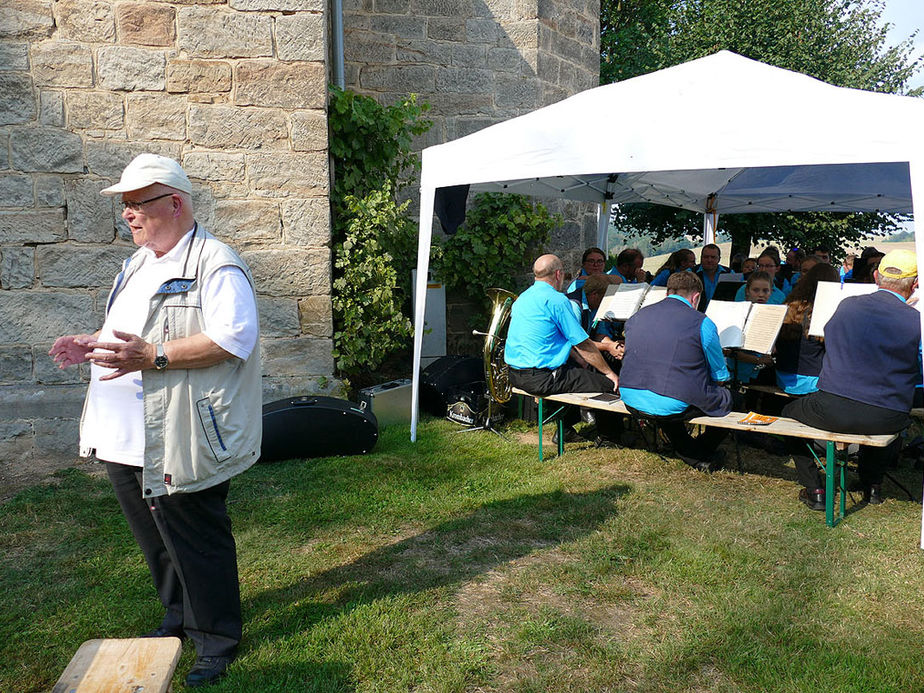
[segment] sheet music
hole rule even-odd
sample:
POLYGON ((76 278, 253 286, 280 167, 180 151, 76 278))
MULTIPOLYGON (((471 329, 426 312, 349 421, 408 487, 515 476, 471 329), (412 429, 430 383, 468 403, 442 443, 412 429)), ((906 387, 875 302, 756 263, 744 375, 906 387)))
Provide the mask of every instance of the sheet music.
POLYGON ((720 343, 723 348, 734 347, 741 347, 744 341, 744 331, 746 320, 752 304, 745 302, 724 301, 712 299, 707 306, 706 315, 715 323, 720 339, 720 343))
POLYGON ((857 296, 872 293, 878 289, 877 284, 860 283, 818 282, 809 330, 810 336, 824 337, 824 327, 834 314, 841 300, 850 296, 857 296))
POLYGON ((744 337, 742 348, 746 350, 770 355, 788 309, 788 305, 756 304, 751 304, 751 309, 744 327, 744 337))
POLYGON ((603 319, 625 321, 637 311, 649 287, 648 283, 640 283, 634 284, 623 283, 609 286, 593 320, 596 321, 603 319))
POLYGON ((651 286, 645 295, 643 300, 639 309, 647 307, 664 299, 667 297, 667 288, 663 287, 651 286))

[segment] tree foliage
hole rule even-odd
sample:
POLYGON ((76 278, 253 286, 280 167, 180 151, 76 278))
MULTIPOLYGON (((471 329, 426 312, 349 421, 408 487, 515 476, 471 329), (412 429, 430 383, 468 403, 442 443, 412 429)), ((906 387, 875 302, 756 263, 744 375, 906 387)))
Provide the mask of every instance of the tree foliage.
POLYGON ((374 99, 332 87, 329 111, 330 149, 334 162, 334 180, 331 198, 334 265, 332 302, 334 326, 334 356, 341 374, 350 377, 374 371, 390 356, 408 346, 411 327, 409 312, 410 271, 415 260, 415 226, 407 216, 408 203, 397 204, 396 193, 414 179, 420 161, 411 149, 413 138, 425 132, 432 124, 422 116, 429 107, 417 104, 415 95, 391 106, 381 106, 374 99))
MULTIPOLYGON (((887 27, 881 26, 882 0, 603 0, 601 6, 601 83, 622 80, 692 60, 724 49, 780 67, 804 73, 839 86, 882 92, 918 95, 920 89, 908 91, 908 82, 921 67, 921 59, 912 59, 913 36, 894 47, 886 44, 887 27)), ((889 232, 900 218, 889 215, 846 213, 803 213, 799 214, 743 214, 722 216, 719 223, 731 235, 736 249, 764 239, 787 246, 836 245, 860 239, 873 231, 889 232)), ((703 224, 700 215, 652 205, 623 205, 617 214, 616 224, 654 233, 659 240, 697 233, 703 224)))

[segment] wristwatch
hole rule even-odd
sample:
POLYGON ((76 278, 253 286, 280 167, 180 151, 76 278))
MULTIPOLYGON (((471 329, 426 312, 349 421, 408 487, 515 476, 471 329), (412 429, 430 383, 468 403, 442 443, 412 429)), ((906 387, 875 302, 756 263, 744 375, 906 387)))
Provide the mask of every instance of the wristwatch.
POLYGON ((166 369, 169 362, 165 352, 163 344, 158 344, 155 346, 156 354, 154 361, 154 368, 160 371, 166 369))

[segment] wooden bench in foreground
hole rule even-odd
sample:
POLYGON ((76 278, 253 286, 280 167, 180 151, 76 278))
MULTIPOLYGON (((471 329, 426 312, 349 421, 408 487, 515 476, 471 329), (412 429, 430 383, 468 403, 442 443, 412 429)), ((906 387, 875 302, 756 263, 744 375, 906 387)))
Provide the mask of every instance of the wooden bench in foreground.
POLYGON ((141 691, 145 693, 164 693, 170 689, 170 684, 181 653, 181 641, 174 637, 160 638, 98 639, 84 641, 53 688, 51 693, 133 693, 141 691))
MULTIPOLYGON (((844 517, 846 507, 846 446, 853 443, 875 447, 885 447, 895 440, 898 434, 886 435, 868 435, 837 433, 808 426, 790 418, 779 417, 772 424, 759 426, 738 423, 747 414, 743 412, 732 412, 722 417, 701 416, 690 419, 689 424, 709 426, 734 430, 794 437, 810 440, 822 440, 826 442, 826 458, 823 464, 826 478, 826 524, 831 528, 844 517), (836 519, 834 514, 835 479, 838 469, 840 473, 837 486, 840 490, 839 512, 836 519), (841 449, 844 454, 839 460, 836 451, 841 449)), ((537 399, 538 405, 538 418, 541 423, 545 423, 543 416, 543 400, 568 405, 572 405, 632 416, 621 399, 610 402, 595 401, 591 399, 600 393, 571 393, 541 397, 536 397, 515 387, 513 393, 537 399)), ((558 441, 559 455, 563 454, 563 425, 558 417, 558 441)), ((542 424, 539 428, 539 460, 543 460, 542 445, 542 424)))

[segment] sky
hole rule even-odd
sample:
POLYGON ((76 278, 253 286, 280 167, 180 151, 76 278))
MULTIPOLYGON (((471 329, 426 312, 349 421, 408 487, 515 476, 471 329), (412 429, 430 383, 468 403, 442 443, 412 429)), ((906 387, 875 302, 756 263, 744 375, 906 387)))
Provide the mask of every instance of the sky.
MULTIPOLYGON (((893 25, 888 34, 888 43, 894 45, 909 37, 916 30, 920 31, 915 38, 915 46, 914 57, 924 56, 924 0, 885 0, 881 19, 893 25)), ((924 70, 920 70, 910 82, 910 87, 924 86, 924 70)))

